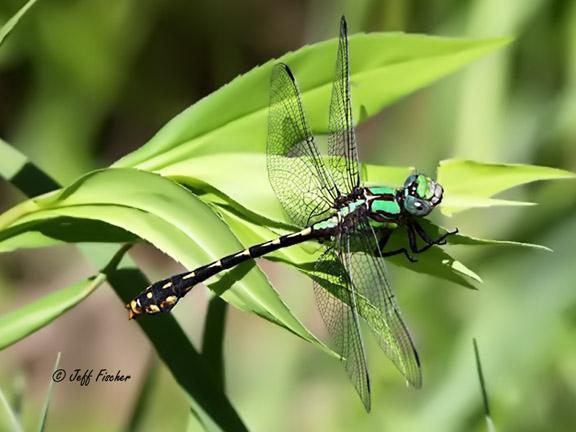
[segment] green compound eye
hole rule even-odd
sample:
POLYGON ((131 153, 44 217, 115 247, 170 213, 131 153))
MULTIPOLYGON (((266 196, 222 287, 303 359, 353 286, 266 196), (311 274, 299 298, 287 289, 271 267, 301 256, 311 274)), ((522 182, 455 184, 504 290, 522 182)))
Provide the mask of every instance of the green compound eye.
POLYGON ((420 174, 417 178, 417 188, 416 192, 419 197, 425 199, 430 198, 428 197, 429 191, 430 191, 428 178, 420 174))

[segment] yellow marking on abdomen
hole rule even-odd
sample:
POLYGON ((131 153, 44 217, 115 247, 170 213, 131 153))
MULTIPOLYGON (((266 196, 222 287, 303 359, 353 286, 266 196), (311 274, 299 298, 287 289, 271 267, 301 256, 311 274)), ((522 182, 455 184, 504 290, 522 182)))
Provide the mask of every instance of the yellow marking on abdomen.
POLYGON ((151 304, 153 305, 148 305, 145 310, 147 314, 154 314, 160 312, 160 308, 156 305, 151 304))
POLYGON ((193 278, 195 276, 195 272, 192 272, 182 277, 182 279, 186 279, 193 278))
POLYGON ((178 299, 178 297, 176 296, 170 296, 165 299, 165 300, 161 302, 160 307, 163 309, 176 303, 178 299))

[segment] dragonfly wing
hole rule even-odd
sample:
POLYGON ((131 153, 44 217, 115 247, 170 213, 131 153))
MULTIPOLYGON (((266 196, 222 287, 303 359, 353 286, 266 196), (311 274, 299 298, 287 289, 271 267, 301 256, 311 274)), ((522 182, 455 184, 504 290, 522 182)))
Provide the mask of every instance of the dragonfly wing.
POLYGON ((345 265, 355 289, 358 293, 357 300, 359 313, 369 325, 376 336, 381 348, 405 377, 410 384, 417 388, 421 387, 422 379, 419 357, 411 337, 403 320, 387 277, 385 261, 381 255, 376 236, 372 228, 367 221, 361 221, 357 226, 355 232, 347 239, 345 265), (372 253, 377 251, 377 257, 372 253))
POLYGON ((370 386, 365 351, 359 325, 359 318, 350 279, 342 262, 342 258, 334 247, 327 247, 317 262, 314 271, 314 289, 317 305, 334 345, 335 350, 342 355, 346 372, 357 391, 367 411, 370 411, 370 386))
POLYGON ((347 25, 344 17, 341 18, 339 42, 337 57, 335 77, 332 88, 332 93, 329 114, 329 136, 328 140, 330 157, 327 162, 335 182, 341 194, 347 194, 360 185, 359 162, 353 122, 349 72, 349 56, 347 32, 347 25))
POLYGON ((320 156, 306 120, 297 83, 288 66, 284 64, 277 64, 272 71, 269 107, 267 149, 267 166, 269 179, 274 191, 285 210, 294 222, 301 226, 306 226, 328 215, 338 194, 334 182, 325 168, 324 161, 320 156))

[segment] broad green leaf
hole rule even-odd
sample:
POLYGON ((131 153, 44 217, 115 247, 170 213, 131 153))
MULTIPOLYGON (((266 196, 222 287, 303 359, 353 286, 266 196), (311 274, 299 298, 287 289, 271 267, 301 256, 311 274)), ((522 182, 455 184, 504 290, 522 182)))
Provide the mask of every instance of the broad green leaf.
MULTIPOLYGON (((174 118, 143 147, 119 160, 114 166, 133 167, 154 171, 198 156, 224 152, 264 152, 266 138, 269 82, 272 66, 279 61, 289 64, 298 79, 308 120, 314 134, 327 133, 328 107, 334 73, 336 47, 337 39, 327 41, 304 47, 253 69, 195 104, 174 118)), ((352 96, 355 121, 369 118, 394 101, 509 43, 509 38, 474 40, 454 39, 402 33, 353 34, 349 39, 350 47, 352 96)), ((239 166, 237 172, 243 172, 239 166)))
MULTIPOLYGON (((0 240, 7 237, 21 225, 40 225, 58 218, 67 217, 102 221, 114 225, 145 239, 191 269, 218 259, 227 254, 243 249, 243 247, 220 219, 211 211, 209 207, 184 188, 169 180, 157 175, 138 170, 126 169, 109 169, 89 174, 63 190, 19 205, 0 216, 0 240)), ((218 293, 226 300, 243 310, 252 312, 283 326, 306 340, 326 349, 291 313, 271 286, 265 275, 255 265, 227 291, 216 282, 218 293)))
MULTIPOLYGON (((210 378, 212 369, 197 352, 172 315, 165 315, 152 321, 141 319, 138 323, 176 380, 188 394, 198 413, 222 429, 242 431, 247 429, 226 396, 210 378), (196 374, 190 374, 190 370, 194 370, 196 374)), ((17 187, 28 196, 36 196, 39 192, 59 188, 58 184, 21 154, 0 139, 0 152, 5 152, 0 159, 0 175, 17 187), (11 169, 11 161, 22 161, 19 170, 11 169)), ((108 275, 108 282, 125 304, 150 283, 133 262, 125 258, 120 264, 120 268, 108 275)), ((84 254, 98 267, 103 267, 114 253, 113 248, 101 243, 92 247, 85 243, 79 246, 84 254)))
POLYGON ((438 181, 444 186, 446 197, 442 204, 442 213, 449 215, 474 207, 487 207, 497 205, 531 205, 531 203, 526 203, 492 199, 491 197, 501 192, 519 185, 541 180, 576 179, 576 174, 559 169, 540 166, 517 164, 492 164, 466 160, 446 160, 441 162, 438 171, 438 181))
MULTIPOLYGON (((172 178, 193 188, 208 189, 215 193, 203 197, 222 208, 232 207, 229 212, 222 212, 225 220, 244 245, 254 244, 268 240, 277 235, 285 232, 277 227, 273 230, 261 225, 271 220, 290 224, 289 220, 281 208, 268 182, 261 179, 267 179, 265 156, 256 154, 218 154, 190 159, 161 170, 161 174, 172 178), (238 181, 236 166, 243 166, 242 181, 238 181), (251 215, 262 215, 264 220, 259 220, 251 215), (221 171, 213 169, 217 166, 221 167, 221 171), (240 213, 234 217, 234 209, 240 213)), ((393 263, 416 272, 428 274, 457 283, 469 288, 473 288, 468 279, 482 281, 477 274, 439 248, 433 248, 429 253, 420 255, 418 263, 410 263, 402 257, 390 258, 393 263)), ((407 176, 412 172, 411 168, 363 165, 363 172, 367 184, 401 185, 407 176)), ((304 264, 310 266, 315 257, 309 253, 311 247, 297 245, 274 253, 266 258, 282 261, 296 266, 304 264), (308 252, 302 248, 308 247, 308 252)), ((449 244, 486 245, 509 245, 533 247, 547 249, 541 246, 514 242, 480 239, 460 234, 449 238, 449 244)), ((440 228, 424 221, 434 238, 444 232, 440 228)), ((406 234, 397 237, 405 242, 406 234)))
POLYGON ((22 224, 2 234, 7 238, 0 243, 0 252, 7 252, 24 248, 35 248, 51 246, 66 243, 119 243, 134 242, 138 240, 138 237, 126 231, 98 220, 85 220, 62 217, 51 219, 50 223, 40 224, 35 223, 32 227, 22 224))
MULTIPOLYGON (((283 210, 268 181, 265 155, 254 153, 220 153, 190 158, 161 169, 158 173, 190 187, 198 193, 209 191, 214 193, 244 213, 246 218, 263 224, 280 223, 288 226, 292 224, 283 210)), ((388 167, 372 165, 362 165, 363 175, 366 179, 366 184, 402 185, 405 179, 411 172, 413 168, 397 167, 388 167)), ((217 204, 221 202, 212 198, 210 200, 217 204)))
POLYGON ((214 192, 227 202, 237 206, 244 213, 252 213, 246 216, 264 223, 280 222, 287 224, 291 224, 274 193, 268 180, 266 161, 264 154, 236 153, 222 153, 191 158, 159 170, 159 174, 172 179, 191 188, 199 193, 214 192))
POLYGON ((0 29, 0 47, 7 37, 18 23, 20 20, 26 13, 36 2, 38 0, 29 0, 19 9, 17 13, 10 18, 0 29))
MULTIPOLYGON (((454 235, 450 235, 447 239, 448 244, 457 245, 491 246, 501 246, 524 247, 537 249, 550 252, 552 250, 545 246, 535 244, 511 241, 501 240, 483 239, 466 235, 465 235, 460 232, 454 235)), ((448 230, 438 226, 425 219, 420 221, 420 224, 432 239, 438 237, 448 230)))
MULTIPOLYGON (((453 258, 441 248, 435 247, 417 256, 418 262, 414 263, 410 262, 403 256, 398 256, 387 258, 394 264, 418 273, 423 273, 456 283, 465 287, 474 289, 474 285, 470 283, 470 279, 479 282, 483 281, 478 275, 463 264, 453 258)), ((318 256, 319 246, 311 242, 282 249, 267 255, 266 259, 282 262, 295 267, 307 274, 311 274, 315 261, 318 256)), ((265 241, 276 235, 273 231, 250 222, 244 221, 230 209, 221 208, 221 212, 224 219, 238 238, 245 244, 253 244, 265 241)), ((407 235, 404 231, 400 231, 392 236, 389 246, 390 250, 408 246, 406 242, 407 235)), ((438 232, 441 230, 430 223, 438 232)))
POLYGON ((0 252, 11 252, 20 249, 39 248, 64 244, 64 242, 45 235, 37 231, 27 231, 25 230, 19 234, 15 234, 5 239, 4 241, 0 242, 0 252))
MULTIPOLYGON (((482 282, 482 279, 473 271, 467 267, 461 262, 451 257, 442 247, 434 246, 422 253, 414 256, 417 262, 410 262, 402 255, 398 255, 387 258, 393 264, 418 273, 422 273, 437 277, 460 285, 468 288, 475 289, 474 285, 470 281, 482 282)), ((386 247, 389 250, 395 250, 403 247, 408 249, 408 235, 403 226, 393 233, 386 247)), ((439 233, 441 230, 436 227, 439 233)))

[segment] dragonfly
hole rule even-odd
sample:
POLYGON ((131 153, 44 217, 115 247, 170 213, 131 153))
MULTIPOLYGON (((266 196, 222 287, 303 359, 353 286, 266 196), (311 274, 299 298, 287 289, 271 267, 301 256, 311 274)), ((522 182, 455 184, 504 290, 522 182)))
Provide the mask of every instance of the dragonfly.
POLYGON ((286 213, 299 230, 250 247, 188 272, 181 273, 154 283, 127 304, 130 319, 146 314, 167 312, 196 285, 221 272, 283 248, 311 241, 318 241, 320 250, 311 274, 317 306, 336 350, 340 354, 346 371, 367 411, 371 407, 370 385, 365 348, 360 323, 364 318, 375 335, 380 347, 414 388, 420 388, 422 383, 420 360, 411 336, 402 318, 388 279, 384 257, 402 254, 410 261, 416 261, 412 254, 420 253, 433 246, 445 244, 447 237, 458 231, 448 231, 432 239, 418 222, 442 202, 443 187, 431 178, 417 173, 408 176, 402 187, 376 186, 363 186, 360 177, 360 167, 352 115, 347 20, 341 18, 336 67, 329 109, 328 155, 321 155, 306 119, 301 96, 294 74, 285 63, 275 64, 272 70, 270 86, 266 164, 270 184, 286 213), (390 235, 400 227, 405 227, 408 234, 408 247, 385 251, 390 235))

